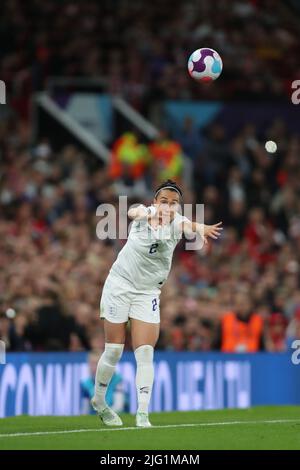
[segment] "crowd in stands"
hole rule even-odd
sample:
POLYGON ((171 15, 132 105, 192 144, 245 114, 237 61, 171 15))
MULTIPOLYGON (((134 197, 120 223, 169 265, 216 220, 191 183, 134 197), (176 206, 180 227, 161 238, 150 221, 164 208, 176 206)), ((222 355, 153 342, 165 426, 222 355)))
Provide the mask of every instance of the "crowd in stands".
POLYGON ((290 8, 290 2, 280 2, 276 0, 219 0, 215 2, 191 0, 153 0, 145 5, 144 0, 62 0, 58 2, 54 0, 9 0, 1 4, 0 53, 0 77, 6 84, 15 106, 25 115, 28 111, 28 98, 32 91, 43 89, 51 76, 99 78, 105 79, 109 92, 123 94, 131 103, 140 107, 156 99, 170 98, 225 99, 248 99, 289 98, 292 81, 300 78, 299 61, 300 45, 298 12, 290 8), (208 85, 203 86, 190 79, 186 66, 189 55, 196 49, 207 46, 217 49, 226 64, 218 86, 208 85))
MULTIPOLYGON (((160 349, 204 351, 214 349, 228 350, 228 343, 233 350, 251 350, 284 351, 300 333, 300 296, 299 273, 300 249, 300 191, 299 136, 290 135, 284 123, 274 120, 265 131, 279 143, 276 155, 267 154, 258 137, 258 129, 249 125, 228 141, 220 125, 213 125, 203 138, 202 149, 194 163, 194 189, 183 186, 186 202, 204 202, 206 223, 224 221, 224 232, 220 240, 199 251, 186 250, 182 239, 176 251, 169 280, 163 290, 161 301, 161 333, 158 345, 160 349), (221 154, 219 159, 205 158, 206 152, 221 154), (226 160, 222 160, 221 153, 226 152, 226 160)), ((97 217, 96 210, 100 203, 119 203, 108 168, 100 168, 99 163, 70 144, 57 153, 46 139, 30 146, 30 125, 14 117, 0 122, 0 338, 6 341, 8 350, 99 350, 103 345, 102 325, 98 317, 101 288, 113 261, 124 240, 99 240, 96 235, 97 217)), ((152 202, 149 198, 142 201, 146 204, 152 202)), ((126 347, 130 347, 129 336, 126 347)))

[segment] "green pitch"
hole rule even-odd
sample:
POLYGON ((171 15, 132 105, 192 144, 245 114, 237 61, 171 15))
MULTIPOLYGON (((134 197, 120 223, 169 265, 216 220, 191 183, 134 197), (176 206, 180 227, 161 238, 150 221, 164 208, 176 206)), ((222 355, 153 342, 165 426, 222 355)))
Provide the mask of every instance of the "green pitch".
POLYGON ((118 449, 166 450, 171 449, 177 450, 228 449, 300 449, 300 407, 259 407, 242 410, 232 410, 189 412, 155 413, 151 414, 152 428, 148 429, 137 429, 134 425, 134 415, 123 415, 124 428, 107 428, 100 424, 99 419, 95 416, 65 417, 33 417, 23 416, 11 418, 0 419, 0 450, 7 449, 103 449, 107 450, 118 449))

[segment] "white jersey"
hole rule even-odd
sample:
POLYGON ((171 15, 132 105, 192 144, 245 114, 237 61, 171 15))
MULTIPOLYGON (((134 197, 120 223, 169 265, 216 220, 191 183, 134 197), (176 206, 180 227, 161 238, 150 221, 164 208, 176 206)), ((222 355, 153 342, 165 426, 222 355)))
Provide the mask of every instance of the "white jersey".
POLYGON ((156 230, 149 224, 147 218, 140 220, 133 221, 127 242, 120 252, 110 271, 109 277, 114 276, 120 276, 128 281, 134 290, 144 292, 157 292, 166 280, 170 271, 172 260, 174 250, 182 235, 182 231, 181 222, 189 220, 185 217, 176 212, 174 219, 169 225, 159 226, 156 230))

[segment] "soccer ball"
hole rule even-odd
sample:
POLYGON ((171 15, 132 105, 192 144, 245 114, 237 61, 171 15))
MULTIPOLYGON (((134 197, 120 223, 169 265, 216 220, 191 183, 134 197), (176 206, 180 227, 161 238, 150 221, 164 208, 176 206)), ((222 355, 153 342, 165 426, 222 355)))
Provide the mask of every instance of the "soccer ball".
POLYGON ((220 56, 214 49, 208 48, 202 48, 194 51, 189 58, 188 63, 188 70, 191 77, 198 81, 207 82, 214 80, 218 78, 222 71, 223 65, 222 60, 220 56))

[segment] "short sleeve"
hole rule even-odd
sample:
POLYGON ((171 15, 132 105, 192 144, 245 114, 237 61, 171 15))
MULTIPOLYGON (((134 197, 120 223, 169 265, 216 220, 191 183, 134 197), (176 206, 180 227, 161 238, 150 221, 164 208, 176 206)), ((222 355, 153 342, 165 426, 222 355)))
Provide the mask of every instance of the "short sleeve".
MULTIPOLYGON (((142 231, 148 223, 148 221, 147 217, 140 219, 136 220, 136 219, 130 222, 130 233, 134 233, 142 231)), ((146 209, 146 206, 142 204, 136 207, 139 208, 143 207, 142 208, 146 209)))

